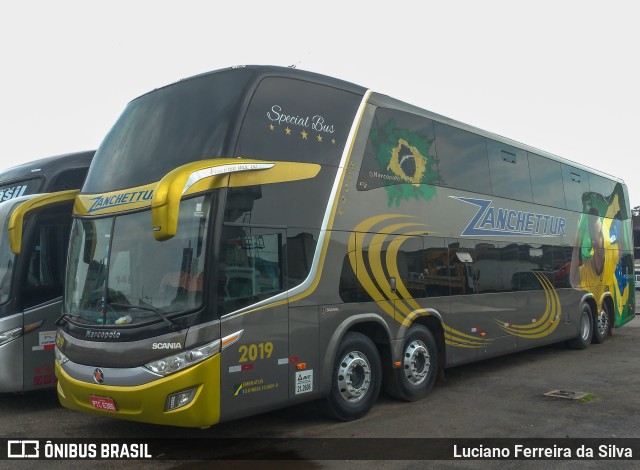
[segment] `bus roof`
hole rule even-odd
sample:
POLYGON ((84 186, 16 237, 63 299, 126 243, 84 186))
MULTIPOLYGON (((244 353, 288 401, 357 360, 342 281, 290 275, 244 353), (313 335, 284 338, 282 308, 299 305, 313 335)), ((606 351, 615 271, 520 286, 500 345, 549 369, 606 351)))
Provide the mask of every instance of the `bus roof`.
POLYGON ((76 168, 88 168, 96 150, 90 150, 47 157, 32 161, 12 167, 0 172, 0 184, 4 184, 35 177, 42 175, 46 178, 53 177, 61 171, 65 171, 76 168))
MULTIPOLYGON (((388 96, 374 92, 369 100, 372 104, 410 112, 501 142, 521 149, 604 177, 625 184, 622 179, 579 163, 493 133, 464 123, 388 96)), ((293 68, 268 65, 241 65, 208 72, 185 78, 171 84, 166 85, 166 87, 182 82, 217 73, 235 70, 250 70, 255 73, 254 82, 258 82, 263 78, 269 76, 277 76, 309 81, 323 85, 337 88, 363 95, 367 92, 367 88, 347 81, 316 73, 293 68)))
MULTIPOLYGON (((367 91, 367 88, 353 83, 329 76, 288 67, 265 65, 240 65, 212 71, 185 78, 173 83, 158 88, 149 92, 150 94, 154 91, 174 85, 178 83, 199 78, 208 75, 235 70, 249 70, 255 72, 254 81, 257 82, 263 78, 269 76, 277 76, 309 81, 323 85, 329 86, 362 95, 367 91)), ((149 93, 145 93, 137 98, 144 96, 149 93)))

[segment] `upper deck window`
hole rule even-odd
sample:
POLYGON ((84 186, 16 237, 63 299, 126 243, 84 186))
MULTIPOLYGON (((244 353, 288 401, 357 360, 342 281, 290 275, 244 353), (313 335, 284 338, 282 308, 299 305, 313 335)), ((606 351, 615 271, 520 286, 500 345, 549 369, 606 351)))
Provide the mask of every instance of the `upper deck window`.
POLYGON ((362 97, 357 94, 331 87, 295 79, 276 77, 267 77, 261 81, 253 97, 243 122, 235 156, 265 160, 302 162, 338 166, 358 107, 362 97))
POLYGON ((487 149, 488 149, 492 191, 494 195, 512 199, 530 202, 532 201, 531 181, 529 175, 528 157, 526 151, 489 139, 487 139, 487 149))
POLYGON ((435 125, 436 147, 438 162, 438 168, 442 185, 458 189, 487 194, 491 194, 491 186, 486 142, 483 137, 436 121, 435 125))
POLYGON ((567 209, 579 212, 583 212, 584 208, 583 199, 583 195, 586 195, 589 191, 589 185, 588 174, 586 171, 577 169, 565 164, 562 164, 562 172, 564 184, 564 191, 566 199, 567 209))

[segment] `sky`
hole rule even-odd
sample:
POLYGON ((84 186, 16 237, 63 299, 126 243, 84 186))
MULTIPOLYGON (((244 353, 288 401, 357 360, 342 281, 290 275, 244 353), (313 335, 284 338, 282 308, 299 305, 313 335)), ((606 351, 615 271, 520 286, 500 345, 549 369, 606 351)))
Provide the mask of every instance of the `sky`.
POLYGON ((0 19, 0 170, 42 157, 97 148, 128 102, 147 91, 204 72, 241 64, 290 65, 350 81, 457 120, 512 139, 624 179, 629 189, 631 207, 640 206, 639 113, 640 105, 640 1, 510 0, 334 1, 213 1, 111 0, 107 2, 26 0, 1 4, 0 19))

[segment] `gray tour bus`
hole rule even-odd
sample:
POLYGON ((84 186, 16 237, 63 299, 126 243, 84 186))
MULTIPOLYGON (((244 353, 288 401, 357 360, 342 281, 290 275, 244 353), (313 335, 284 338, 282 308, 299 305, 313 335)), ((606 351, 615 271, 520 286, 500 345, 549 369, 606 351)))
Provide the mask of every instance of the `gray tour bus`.
POLYGON ((40 159, 8 169, 0 174, 0 364, 0 392, 25 391, 55 386, 56 380, 54 372, 54 344, 56 327, 55 322, 61 314, 66 258, 74 200, 86 176, 94 151, 86 151, 40 159))
POLYGON ((621 179, 337 79, 295 69, 250 65, 210 72, 160 88, 131 101, 98 149, 74 209, 63 313, 56 339, 56 370, 59 400, 65 407, 115 418, 181 426, 200 427, 311 400, 323 400, 331 414, 345 420, 361 417, 373 406, 382 388, 403 401, 425 397, 444 368, 561 341, 582 349, 605 340, 611 329, 629 322, 635 314, 633 252, 627 188, 621 179))

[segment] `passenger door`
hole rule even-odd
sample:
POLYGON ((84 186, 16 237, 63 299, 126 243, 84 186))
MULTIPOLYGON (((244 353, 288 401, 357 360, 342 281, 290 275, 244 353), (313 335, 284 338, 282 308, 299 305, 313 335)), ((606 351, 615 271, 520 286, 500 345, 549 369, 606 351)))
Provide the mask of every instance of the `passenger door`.
POLYGON ((42 209, 28 220, 27 234, 20 256, 18 306, 24 317, 24 330, 23 353, 24 360, 23 375, 24 390, 28 390, 51 386, 55 383, 54 366, 54 345, 56 328, 55 321, 61 314, 62 300, 71 218, 71 207, 68 203, 42 209))
POLYGON ((284 293, 286 276, 285 243, 286 239, 285 230, 247 226, 228 225, 223 229, 218 276, 218 294, 223 315, 221 319, 221 332, 223 344, 221 364, 221 419, 226 420, 257 413, 286 404, 288 397, 288 372, 289 368, 288 337, 288 302, 284 293), (271 299, 267 308, 261 305, 266 299, 271 299))

